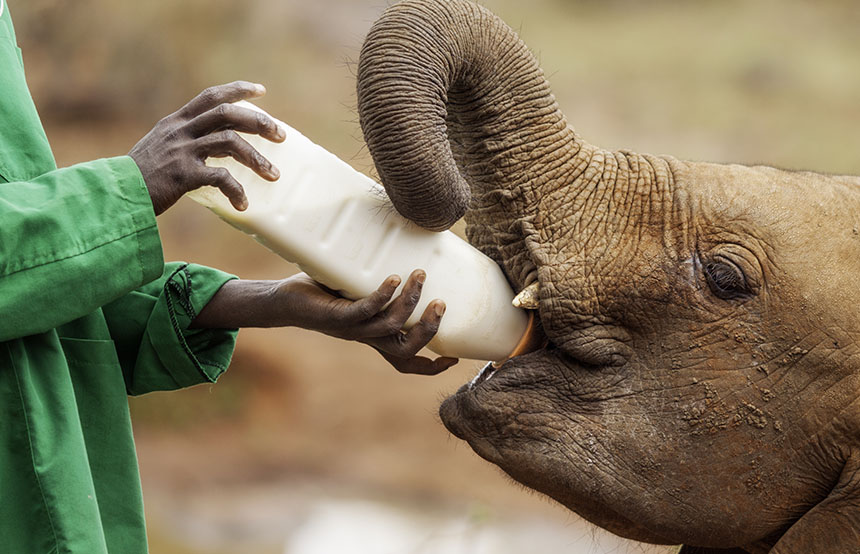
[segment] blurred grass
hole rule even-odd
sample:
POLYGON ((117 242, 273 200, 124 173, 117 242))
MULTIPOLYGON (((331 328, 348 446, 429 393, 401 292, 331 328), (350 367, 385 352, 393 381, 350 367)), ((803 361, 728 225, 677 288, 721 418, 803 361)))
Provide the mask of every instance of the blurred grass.
MULTIPOLYGON (((512 25, 539 56, 563 110, 582 136, 599 146, 725 162, 762 163, 840 173, 860 173, 860 54, 860 4, 852 1, 752 0, 651 1, 617 0, 487 0, 483 3, 512 25)), ((273 331, 242 331, 234 365, 217 385, 132 399, 146 498, 179 498, 199 490, 290 475, 417 497, 429 502, 458 499, 563 518, 565 512, 523 493, 445 432, 434 416, 440 397, 471 377, 477 365, 468 362, 433 380, 398 376, 368 348, 290 329, 273 331)), ((161 117, 173 111, 206 86, 241 78, 266 83, 270 93, 259 104, 362 170, 373 173, 355 115, 353 67, 365 32, 387 4, 383 1, 347 0, 186 0, 182 2, 114 2, 107 0, 9 0, 24 55, 31 87, 61 165, 102 156, 123 154, 161 117)), ((213 265, 249 278, 277 278, 297 270, 185 200, 159 219, 166 257, 213 265)), ((191 553, 195 550, 171 550, 177 541, 154 529, 154 551, 191 553)))
MULTIPOLYGON (((857 95, 860 90, 860 33, 860 4, 851 1, 751 0, 668 2, 538 0, 527 3, 510 0, 484 2, 517 29, 539 56, 567 115, 583 136, 598 144, 715 161, 761 162, 839 172, 860 171, 854 155, 860 142, 852 126, 860 112, 857 95)), ((361 146, 354 109, 352 69, 364 32, 385 6, 380 2, 286 0, 152 2, 131 4, 97 0, 80 0, 72 4, 51 0, 12 1, 32 85, 44 115, 54 122, 122 119, 151 123, 210 84, 241 78, 265 82, 272 93, 261 103, 346 158, 355 160, 361 146)), ((358 165, 371 167, 363 153, 358 165)))
POLYGON ((855 31, 860 15, 857 2, 812 2, 755 0, 742 2, 626 3, 594 4, 581 9, 567 2, 562 15, 527 23, 540 31, 530 43, 540 50, 546 71, 557 71, 551 78, 562 106, 581 134, 603 146, 672 154, 678 157, 742 163, 762 163, 835 172, 859 172, 860 164, 855 156, 860 140, 853 128, 860 114, 857 98, 860 91, 860 35, 855 31))

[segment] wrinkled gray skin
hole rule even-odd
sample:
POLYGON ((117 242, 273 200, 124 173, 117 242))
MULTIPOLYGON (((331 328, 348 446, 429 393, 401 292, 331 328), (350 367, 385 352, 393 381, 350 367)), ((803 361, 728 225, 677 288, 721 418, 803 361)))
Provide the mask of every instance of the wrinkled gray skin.
POLYGON ((464 0, 409 0, 389 8, 368 34, 359 62, 358 93, 361 124, 380 175, 398 211, 427 229, 446 229, 465 213, 469 240, 501 265, 514 288, 540 281, 539 317, 551 342, 541 350, 508 361, 492 377, 447 399, 440 409, 444 424, 478 453, 521 482, 548 495, 600 526, 636 540, 761 553, 857 552, 860 544, 860 468, 858 390, 860 386, 860 309, 860 179, 758 167, 687 162, 670 158, 601 150, 576 135, 559 110, 539 66, 515 33, 488 11, 464 0))

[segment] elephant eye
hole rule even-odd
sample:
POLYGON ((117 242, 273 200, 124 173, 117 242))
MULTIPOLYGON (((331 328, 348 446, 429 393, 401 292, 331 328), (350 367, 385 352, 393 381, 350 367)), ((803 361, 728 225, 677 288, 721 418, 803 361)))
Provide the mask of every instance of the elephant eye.
POLYGON ((729 300, 741 298, 751 293, 745 277, 739 268, 732 263, 719 260, 706 263, 704 267, 706 278, 711 291, 718 297, 725 300, 729 300))

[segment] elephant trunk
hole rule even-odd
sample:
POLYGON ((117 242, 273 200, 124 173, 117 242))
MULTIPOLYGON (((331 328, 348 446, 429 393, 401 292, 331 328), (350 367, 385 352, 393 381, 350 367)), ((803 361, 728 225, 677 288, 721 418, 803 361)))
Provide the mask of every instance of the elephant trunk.
POLYGON ((363 133, 380 177, 396 209, 407 218, 425 228, 439 231, 451 227, 469 208, 488 209, 489 200, 474 202, 501 188, 508 190, 522 184, 552 179, 554 174, 569 174, 570 168, 580 166, 573 158, 587 156, 585 145, 567 124, 534 57, 512 29, 487 10, 467 0, 406 0, 388 9, 370 30, 361 52, 357 85, 358 107, 363 133))

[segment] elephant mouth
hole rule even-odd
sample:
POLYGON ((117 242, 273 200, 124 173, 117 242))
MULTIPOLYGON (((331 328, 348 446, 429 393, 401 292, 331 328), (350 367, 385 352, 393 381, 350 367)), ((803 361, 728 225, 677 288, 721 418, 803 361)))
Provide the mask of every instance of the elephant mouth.
POLYGON ((483 383, 489 380, 509 362, 530 353, 551 347, 550 341, 543 329, 539 313, 536 309, 528 309, 529 320, 527 329, 517 345, 506 359, 496 362, 489 362, 482 367, 471 381, 462 386, 455 395, 466 392, 478 387, 483 383))
POLYGON ((508 362, 519 357, 549 346, 550 343, 548 338, 544 332, 539 314, 536 309, 528 310, 529 319, 527 328, 525 332, 517 345, 511 353, 506 359, 496 362, 490 362, 483 366, 472 380, 459 389, 458 393, 471 389, 492 378, 495 372, 499 370, 508 362))
POLYGON ((463 385, 457 392, 457 394, 466 391, 471 390, 492 378, 493 375, 499 367, 498 365, 492 362, 490 362, 483 366, 471 381, 463 385))
MULTIPOLYGON (((474 427, 479 426, 486 416, 480 397, 485 398, 505 389, 516 388, 516 376, 504 377, 509 372, 513 372, 518 367, 528 366, 528 358, 535 356, 545 357, 548 352, 554 350, 554 346, 543 330, 538 310, 529 310, 529 327, 520 342, 508 358, 499 362, 490 362, 482 366, 474 377, 463 385, 452 395, 444 400, 440 408, 440 416, 445 427, 459 439, 469 441, 482 433, 474 427), (495 381, 506 381, 497 387, 495 381)), ((490 459, 484 453, 478 452, 484 457, 490 459)))
MULTIPOLYGON (((575 461, 554 455, 541 427, 531 428, 519 416, 555 410, 541 392, 541 378, 546 368, 566 368, 571 361, 567 355, 548 340, 543 348, 508 360, 497 367, 491 363, 482 367, 475 377, 442 402, 439 412, 442 423, 455 437, 468 443, 477 455, 500 468, 516 481, 549 496, 587 520, 622 537, 645 543, 669 545, 677 542, 629 517, 624 509, 619 509, 598 494, 594 484, 602 481, 601 473, 579 467, 575 461)), ((611 483, 603 482, 605 489, 611 488, 611 483)))

